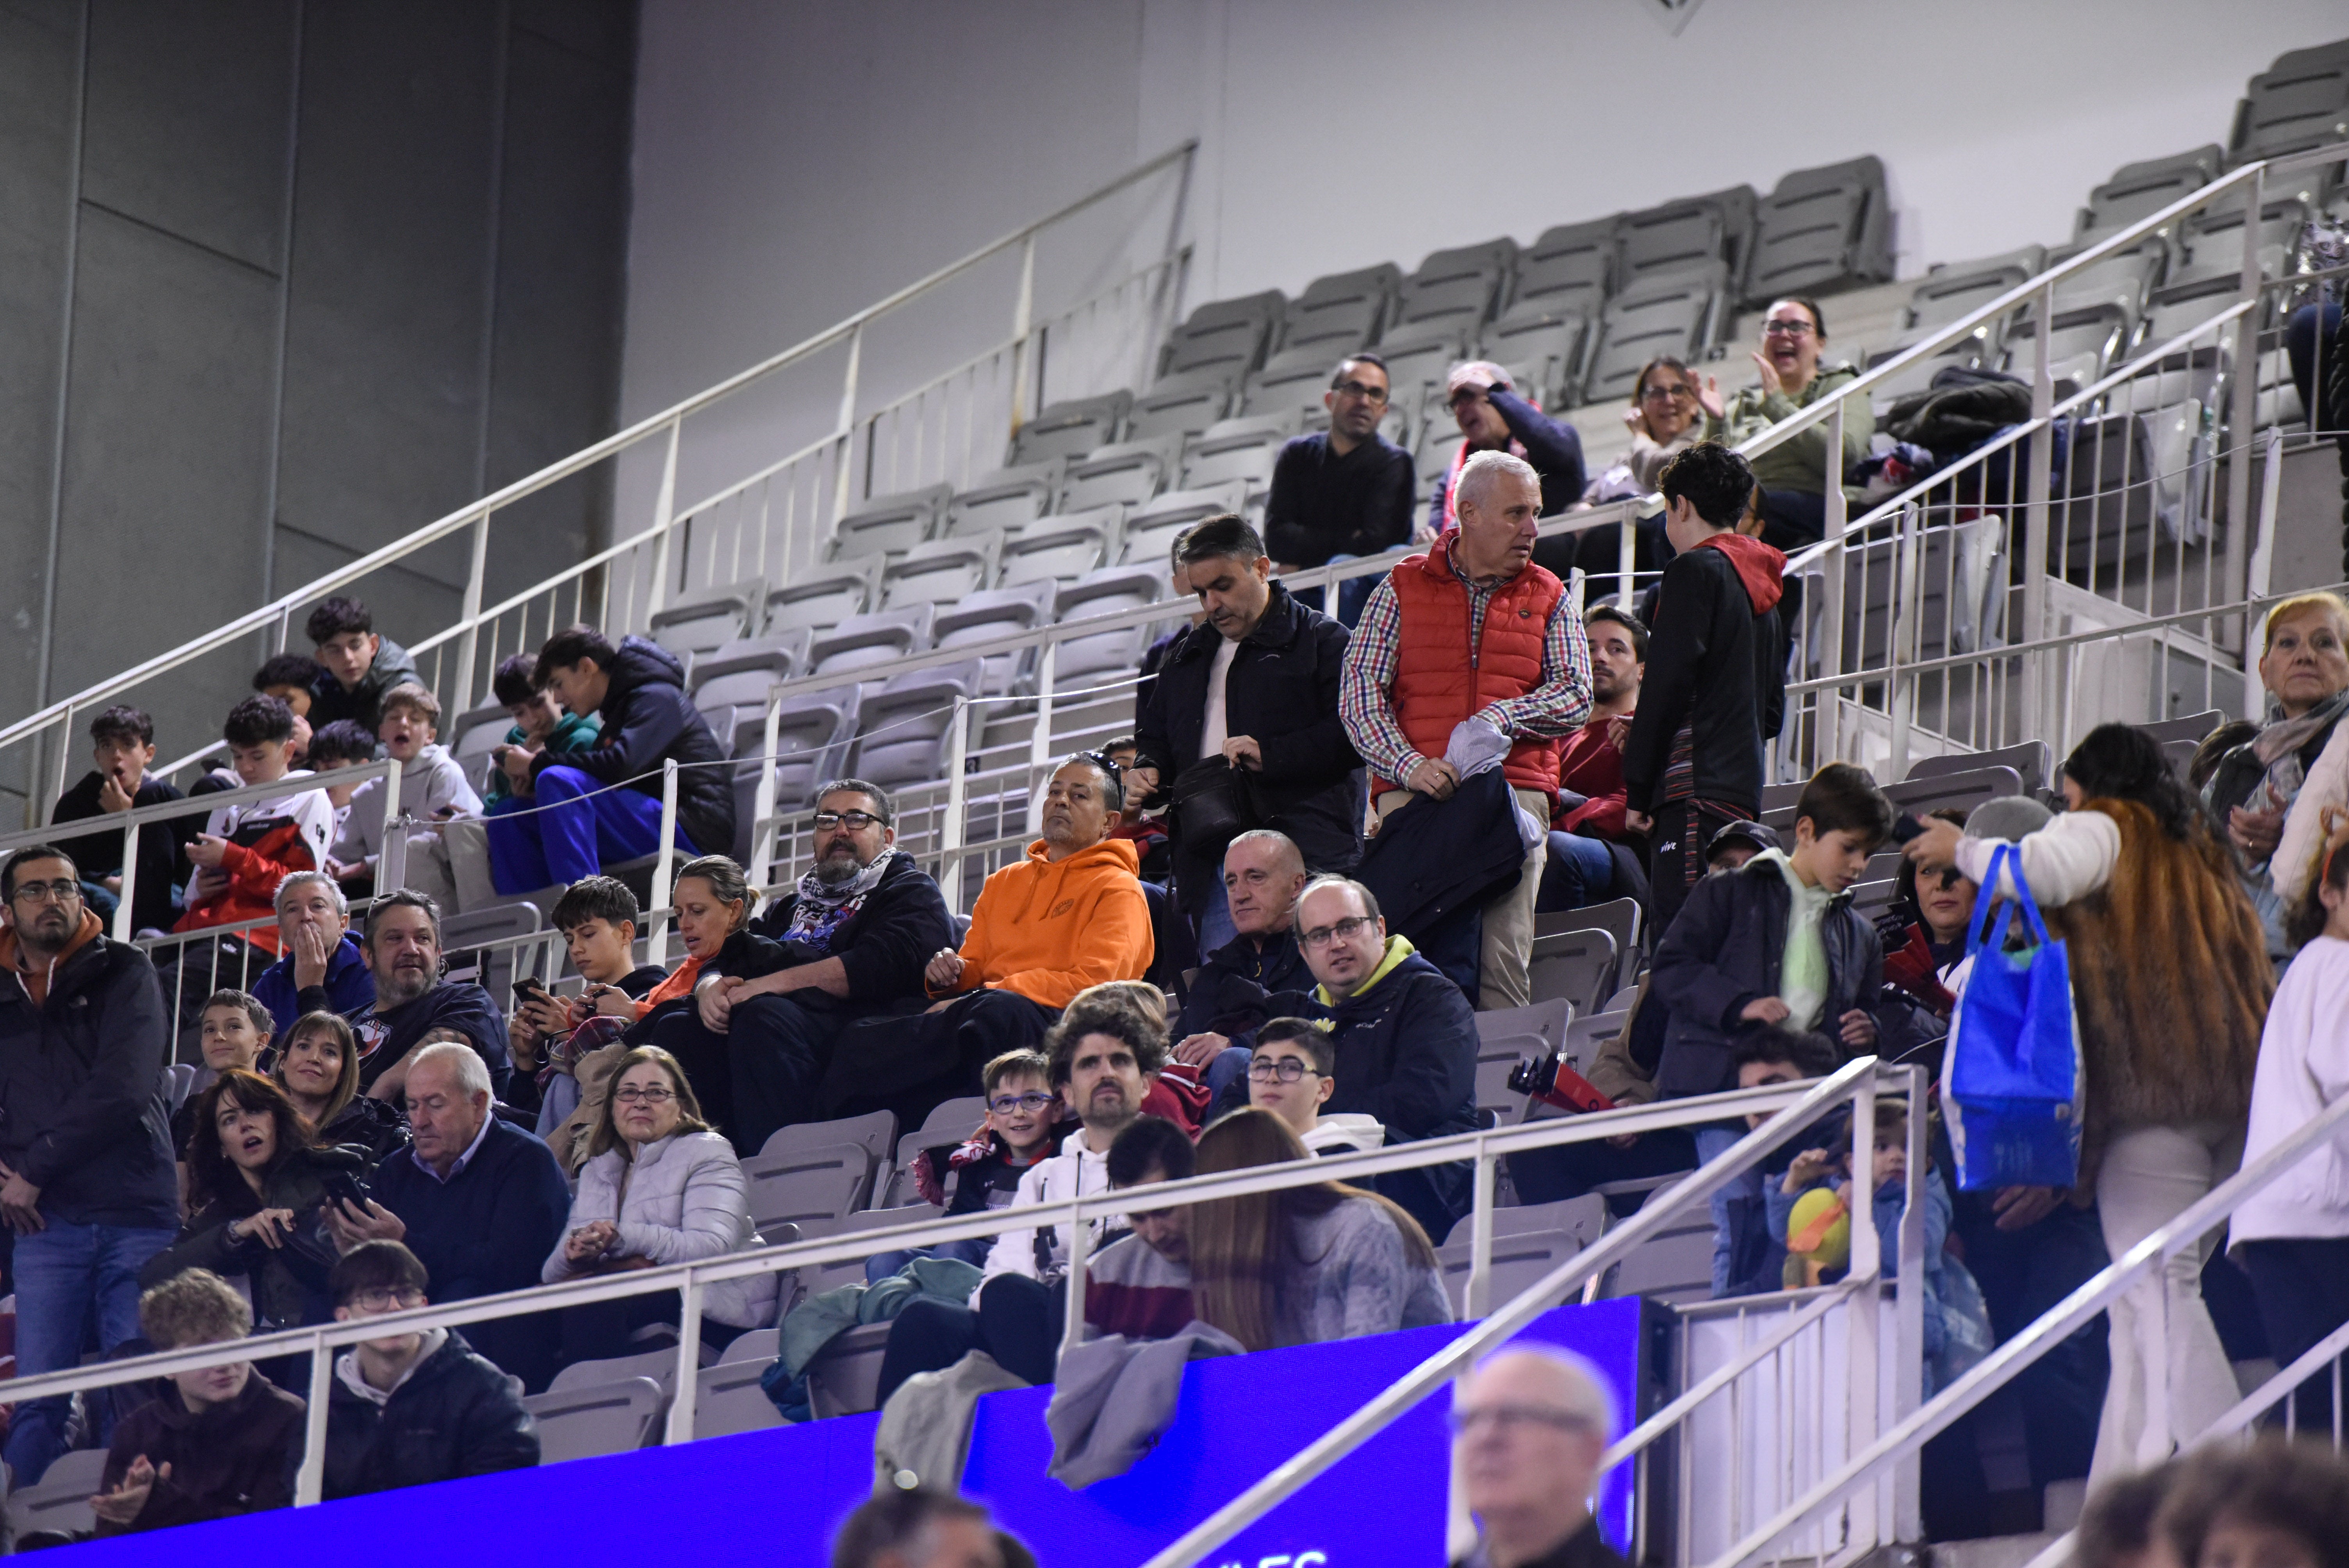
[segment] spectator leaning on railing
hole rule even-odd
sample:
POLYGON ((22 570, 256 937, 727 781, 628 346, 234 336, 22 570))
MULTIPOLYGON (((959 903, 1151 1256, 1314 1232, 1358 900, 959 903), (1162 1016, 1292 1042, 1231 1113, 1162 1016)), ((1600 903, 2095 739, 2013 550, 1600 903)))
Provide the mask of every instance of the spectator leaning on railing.
MULTIPOLYGON (((168 1033, 155 973, 143 952, 111 941, 83 904, 75 863, 51 846, 19 848, 0 863, 0 897, 7 905, 9 926, 0 932, 0 963, 16 979, 0 993, 0 1220, 16 1233, 11 1266, 16 1305, 15 1348, 19 1377, 74 1367, 94 1320, 102 1352, 137 1336, 138 1270, 175 1236, 179 1204, 162 1087, 168 1033)), ((32 1484, 65 1448, 69 1397, 19 1402, 1 1453, 17 1486, 32 1484)))

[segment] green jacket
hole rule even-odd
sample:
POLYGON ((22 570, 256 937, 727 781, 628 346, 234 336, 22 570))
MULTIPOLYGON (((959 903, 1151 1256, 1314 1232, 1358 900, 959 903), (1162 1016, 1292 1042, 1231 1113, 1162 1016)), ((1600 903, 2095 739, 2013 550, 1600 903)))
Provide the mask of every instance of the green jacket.
MULTIPOLYGON (((1765 397, 1759 386, 1743 388, 1727 403, 1723 418, 1707 420, 1706 438, 1737 446, 1858 378, 1860 370, 1847 362, 1822 364, 1813 380, 1798 397, 1781 393, 1765 397)), ((1829 425, 1824 420, 1751 460, 1757 480, 1765 490, 1824 494, 1829 425)), ((1873 414, 1866 399, 1858 400, 1846 407, 1843 459, 1836 466, 1837 475, 1867 455, 1874 428, 1873 414)))
MULTIPOLYGON (((545 748, 555 752, 585 749, 600 735, 600 717, 595 713, 581 715, 564 713, 549 738, 545 748)), ((511 784, 503 769, 491 762, 481 794, 485 808, 511 796, 511 784)), ((520 745, 526 738, 520 725, 509 728, 504 744, 520 745)))

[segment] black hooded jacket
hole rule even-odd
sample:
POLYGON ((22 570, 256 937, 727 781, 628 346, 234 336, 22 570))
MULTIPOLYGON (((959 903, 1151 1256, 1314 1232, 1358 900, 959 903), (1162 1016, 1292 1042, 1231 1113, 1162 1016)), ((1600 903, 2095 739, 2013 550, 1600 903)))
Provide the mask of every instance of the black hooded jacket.
POLYGON ((1622 765, 1628 809, 1652 816, 1665 799, 1665 776, 1679 733, 1690 731, 1694 797, 1760 813, 1764 742, 1777 734, 1783 721, 1786 650, 1780 617, 1783 557, 1759 542, 1733 534, 1727 550, 1710 543, 1677 555, 1667 564, 1653 610, 1646 668, 1622 765))
MULTIPOLYGON (((1349 633, 1342 624, 1297 601, 1277 582, 1263 617, 1237 648, 1226 677, 1227 734, 1257 739, 1264 765, 1245 774, 1264 826, 1285 833, 1297 843, 1309 871, 1340 873, 1352 870, 1361 855, 1362 786, 1356 774, 1362 762, 1346 736, 1337 702, 1349 633)), ((1223 634, 1209 624, 1184 633, 1166 655, 1137 730, 1140 758, 1159 769, 1162 789, 1170 789, 1174 776, 1200 758, 1209 676, 1223 634)), ((1176 889, 1185 912, 1197 915, 1220 872, 1221 846, 1186 847, 1177 824, 1174 839, 1176 889)))
POLYGON ((735 809, 730 769, 709 765, 723 762, 730 754, 686 695, 684 666, 674 655, 649 640, 632 635, 623 639, 606 673, 610 684, 598 713, 602 724, 597 745, 582 751, 543 750, 533 762, 533 775, 550 766, 572 767, 606 784, 625 786, 658 799, 663 789, 663 763, 671 757, 679 762, 678 823, 695 848, 703 853, 730 854, 734 840, 735 809))
MULTIPOLYGON (((775 953, 747 949, 738 954, 731 940, 712 966, 715 973, 750 977, 831 957, 840 959, 850 988, 843 1006, 859 1011, 924 995, 923 971, 931 957, 942 948, 958 945, 952 921, 936 883, 909 854, 892 851, 892 861, 874 887, 841 917, 822 945, 787 937, 800 899, 796 891, 778 897, 749 924, 750 933, 778 945, 775 953)), ((802 1005, 828 1009, 835 999, 811 987, 797 994, 802 1005)))
POLYGON ((472 1351, 462 1336, 451 1330, 444 1343, 410 1370, 380 1407, 348 1386, 337 1371, 330 1386, 323 1495, 332 1499, 534 1466, 542 1458, 536 1425, 500 1367, 472 1351))

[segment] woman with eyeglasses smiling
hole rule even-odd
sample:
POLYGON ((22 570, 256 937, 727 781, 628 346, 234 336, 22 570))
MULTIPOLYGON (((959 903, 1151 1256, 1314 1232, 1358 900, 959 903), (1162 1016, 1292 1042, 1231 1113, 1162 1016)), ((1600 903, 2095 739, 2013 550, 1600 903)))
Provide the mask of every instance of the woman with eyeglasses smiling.
MULTIPOLYGON (((707 1124, 685 1071, 667 1051, 649 1046, 633 1048, 621 1058, 591 1141, 564 1237, 545 1262, 542 1276, 547 1283, 706 1259, 762 1244, 749 1216, 745 1180, 731 1145, 707 1124)), ((647 1326, 677 1322, 678 1297, 665 1292, 568 1308, 561 1314, 562 1363, 622 1355, 647 1326)), ((705 1292, 703 1335, 719 1345, 772 1318, 777 1289, 775 1274, 710 1284, 705 1292)))
MULTIPOLYGON (((1860 369, 1847 361, 1826 358, 1828 334, 1821 307, 1812 298, 1791 296, 1774 301, 1765 312, 1755 350, 1750 354, 1759 383, 1738 391, 1722 412, 1707 418, 1704 438, 1734 447, 1858 379, 1860 369)), ((1874 428, 1873 413, 1863 398, 1846 405, 1841 453, 1830 453, 1828 422, 1824 419, 1750 460, 1763 493, 1764 540, 1774 547, 1788 552, 1818 541, 1824 532, 1826 487, 1868 453, 1874 428)))

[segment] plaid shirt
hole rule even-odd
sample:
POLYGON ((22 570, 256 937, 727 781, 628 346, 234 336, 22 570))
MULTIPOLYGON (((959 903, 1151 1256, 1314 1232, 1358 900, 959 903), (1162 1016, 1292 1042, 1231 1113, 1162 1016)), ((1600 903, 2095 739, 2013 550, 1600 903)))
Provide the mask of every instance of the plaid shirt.
MULTIPOLYGON (((1376 776, 1402 782, 1425 757, 1410 745, 1395 717, 1391 692, 1397 667, 1402 615, 1391 577, 1375 587, 1348 645, 1340 696, 1340 716, 1350 739, 1376 776)), ((1583 726, 1591 707, 1591 681, 1585 629, 1563 594, 1545 628, 1540 685, 1525 695, 1492 703, 1478 714, 1508 736, 1545 738, 1572 735, 1583 726)), ((1469 580, 1453 553, 1447 561, 1468 591, 1472 661, 1479 648, 1485 614, 1493 596, 1512 579, 1469 580)))

